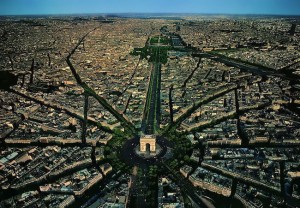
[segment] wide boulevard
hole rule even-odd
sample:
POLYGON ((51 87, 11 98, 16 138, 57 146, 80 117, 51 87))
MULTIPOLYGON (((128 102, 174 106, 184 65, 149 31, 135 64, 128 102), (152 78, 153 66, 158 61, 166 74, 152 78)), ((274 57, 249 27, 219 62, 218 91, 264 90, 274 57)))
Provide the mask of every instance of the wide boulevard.
POLYGON ((160 109, 160 95, 161 63, 159 62, 160 50, 158 46, 156 49, 155 47, 154 57, 155 55, 155 61, 151 63, 152 67, 152 70, 146 98, 146 103, 144 111, 142 130, 145 134, 155 134, 155 133, 159 127, 160 109))

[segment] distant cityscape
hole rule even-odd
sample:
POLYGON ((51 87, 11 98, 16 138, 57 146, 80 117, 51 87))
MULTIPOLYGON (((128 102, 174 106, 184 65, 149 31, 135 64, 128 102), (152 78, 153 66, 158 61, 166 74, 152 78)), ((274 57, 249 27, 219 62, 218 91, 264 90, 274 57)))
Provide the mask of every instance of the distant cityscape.
POLYGON ((300 208, 300 20, 299 16, 257 15, 141 14, 128 14, 101 15, 0 16, 0 208, 29 207, 84 207, 88 208, 109 207, 210 208, 245 207, 262 208, 273 207, 300 208))

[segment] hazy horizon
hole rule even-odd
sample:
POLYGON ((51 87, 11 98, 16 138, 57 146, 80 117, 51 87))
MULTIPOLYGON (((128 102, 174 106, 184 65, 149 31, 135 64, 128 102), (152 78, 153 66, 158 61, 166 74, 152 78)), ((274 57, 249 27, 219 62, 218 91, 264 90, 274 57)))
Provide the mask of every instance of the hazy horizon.
POLYGON ((208 1, 204 0, 184 0, 186 1, 178 0, 147 0, 143 1, 135 0, 128 0, 124 1, 116 0, 112 0, 108 1, 104 0, 88 0, 84 1, 78 0, 45 0, 41 1, 37 0, 0 0, 0 16, 17 15, 61 15, 96 14, 177 14, 209 14, 232 15, 275 15, 300 16, 300 0, 217 0, 212 0, 208 1))
POLYGON ((44 14, 10 14, 4 15, 6 14, 0 14, 0 16, 4 17, 7 16, 89 16, 100 15, 104 16, 107 15, 124 16, 122 17, 131 16, 144 16, 148 15, 161 16, 166 16, 170 15, 183 16, 189 15, 194 16, 291 16, 300 17, 300 14, 255 14, 247 13, 249 14, 225 13, 182 13, 162 12, 122 12, 116 13, 117 12, 112 12, 104 13, 100 12, 98 13, 70 13, 50 14, 52 13, 44 14))

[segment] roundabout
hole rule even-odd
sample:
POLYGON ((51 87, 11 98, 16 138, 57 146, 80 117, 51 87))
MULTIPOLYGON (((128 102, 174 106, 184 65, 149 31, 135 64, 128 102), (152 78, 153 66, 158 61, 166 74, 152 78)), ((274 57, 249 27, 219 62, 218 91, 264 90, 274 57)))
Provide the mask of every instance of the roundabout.
POLYGON ((170 155, 167 150, 172 148, 171 147, 170 143, 166 138, 158 136, 157 135, 156 142, 156 148, 155 152, 147 151, 140 151, 140 139, 138 136, 126 141, 121 151, 121 159, 128 165, 144 167, 155 164, 159 164, 166 157, 170 155))
POLYGON ((148 151, 150 150, 143 151, 139 150, 141 149, 141 145, 139 143, 134 149, 135 154, 141 157, 146 159, 148 158, 157 157, 155 156, 160 155, 161 151, 163 150, 159 144, 154 145, 156 146, 155 151, 148 151))

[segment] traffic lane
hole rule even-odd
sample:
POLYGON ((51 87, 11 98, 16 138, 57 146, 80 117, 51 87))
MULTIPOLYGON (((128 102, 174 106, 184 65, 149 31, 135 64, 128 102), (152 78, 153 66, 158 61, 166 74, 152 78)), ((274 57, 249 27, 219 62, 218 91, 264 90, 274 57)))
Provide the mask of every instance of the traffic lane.
MULTIPOLYGON (((161 101, 156 100, 158 99, 158 97, 157 95, 159 94, 158 89, 159 91, 158 85, 157 87, 159 76, 158 78, 159 72, 158 74, 159 66, 156 64, 154 64, 153 79, 151 86, 152 84, 152 89, 150 93, 150 102, 149 109, 147 109, 148 113, 146 120, 146 128, 145 133, 148 134, 154 134, 155 128, 155 119, 156 117, 156 122, 158 125, 158 120, 159 116, 157 116, 157 111, 158 106, 157 103, 161 101)), ((148 106, 147 104, 146 106, 148 106)))

